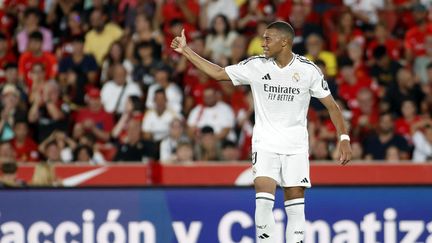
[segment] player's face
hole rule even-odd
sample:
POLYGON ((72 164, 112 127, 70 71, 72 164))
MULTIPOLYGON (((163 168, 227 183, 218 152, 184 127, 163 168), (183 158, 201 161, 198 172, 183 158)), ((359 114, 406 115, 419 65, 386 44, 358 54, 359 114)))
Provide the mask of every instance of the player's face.
POLYGON ((283 42, 284 41, 283 37, 279 32, 278 30, 274 29, 266 29, 263 36, 262 49, 263 47, 264 55, 267 57, 274 57, 282 50, 283 42))

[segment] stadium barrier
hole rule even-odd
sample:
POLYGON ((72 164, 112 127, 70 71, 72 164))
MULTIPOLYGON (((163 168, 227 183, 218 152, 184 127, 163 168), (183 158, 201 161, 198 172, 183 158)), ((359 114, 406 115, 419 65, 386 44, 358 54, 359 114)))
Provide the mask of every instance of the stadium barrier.
MULTIPOLYGON (((85 186, 147 186, 151 185, 172 186, 219 186, 252 185, 252 171, 248 162, 219 163, 197 162, 192 164, 178 165, 162 165, 158 163, 141 164, 135 163, 116 163, 104 165, 74 164, 55 164, 56 174, 61 178, 66 187, 85 186)), ((341 166, 336 163, 315 163, 311 165, 311 178, 313 185, 432 185, 432 164, 390 163, 369 162, 353 163, 347 166, 341 166)), ((30 181, 35 165, 27 163, 19 165, 18 177, 26 181, 30 181)))

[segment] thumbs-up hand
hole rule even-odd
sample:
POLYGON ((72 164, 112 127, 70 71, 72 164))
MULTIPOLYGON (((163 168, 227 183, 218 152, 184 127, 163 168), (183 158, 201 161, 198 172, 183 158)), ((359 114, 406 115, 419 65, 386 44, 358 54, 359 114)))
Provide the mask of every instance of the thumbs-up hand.
POLYGON ((185 30, 183 29, 181 33, 181 36, 178 36, 173 39, 171 43, 171 48, 172 48, 177 52, 181 54, 182 54, 185 47, 186 47, 187 43, 186 44, 185 30))

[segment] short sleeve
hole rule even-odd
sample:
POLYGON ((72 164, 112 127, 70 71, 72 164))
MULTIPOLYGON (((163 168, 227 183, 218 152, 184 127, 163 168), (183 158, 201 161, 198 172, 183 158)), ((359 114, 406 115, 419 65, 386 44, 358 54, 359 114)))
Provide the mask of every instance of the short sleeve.
POLYGON ((235 65, 232 65, 225 67, 225 70, 232 82, 235 86, 240 85, 248 85, 250 84, 252 69, 253 69, 252 64, 252 60, 248 59, 245 60, 235 65))
POLYGON ((331 94, 328 84, 324 77, 322 73, 316 69, 312 69, 311 83, 310 92, 311 96, 315 97, 316 98, 323 98, 331 94))

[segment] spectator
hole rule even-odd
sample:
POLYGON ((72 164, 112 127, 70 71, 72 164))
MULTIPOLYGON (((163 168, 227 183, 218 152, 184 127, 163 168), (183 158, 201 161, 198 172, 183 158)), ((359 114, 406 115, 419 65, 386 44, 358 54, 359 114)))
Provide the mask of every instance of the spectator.
POLYGON ((239 160, 240 158, 240 151, 234 142, 227 140, 226 140, 222 142, 221 151, 221 160, 226 161, 234 162, 239 160))
POLYGON ((372 26, 376 25, 378 23, 379 17, 378 15, 380 10, 384 10, 386 2, 385 0, 343 0, 344 4, 349 7, 353 14, 356 19, 361 22, 363 26, 365 25, 372 26))
POLYGON ((414 125, 422 120, 422 117, 418 115, 417 110, 415 103, 411 100, 404 100, 401 106, 401 110, 402 116, 396 119, 395 122, 395 132, 400 135, 404 136, 404 137, 411 145, 412 141, 412 137, 413 127, 414 125))
POLYGON ((47 23, 51 28, 53 32, 56 37, 62 37, 61 34, 66 33, 69 29, 67 28, 68 24, 68 16, 75 10, 80 10, 80 1, 76 0, 55 0, 51 5, 46 19, 47 23))
POLYGON ((379 121, 377 129, 376 134, 372 134, 367 137, 364 141, 363 148, 364 146, 365 159, 370 160, 384 160, 385 158, 386 152, 389 147, 393 146, 397 147, 400 151, 400 159, 406 160, 410 158, 408 143, 404 137, 394 133, 394 124, 392 115, 389 113, 385 113, 380 116, 379 121))
POLYGON ((205 56, 209 56, 211 60, 217 63, 221 63, 222 60, 231 56, 231 47, 234 40, 238 35, 235 31, 231 30, 230 25, 226 16, 221 14, 214 17, 212 21, 211 27, 209 33, 206 38, 205 45, 206 47, 205 52, 205 56))
POLYGON ((263 54, 263 51, 262 44, 264 32, 268 24, 264 20, 257 22, 256 33, 251 39, 248 46, 247 50, 247 54, 248 56, 261 55, 263 54))
POLYGON ((2 171, 0 178, 0 187, 23 187, 26 185, 25 182, 17 177, 17 173, 18 167, 16 162, 4 162, 2 163, 1 164, 1 173, 2 171))
POLYGON ((347 57, 353 61, 353 65, 355 72, 356 76, 362 78, 365 76, 370 79, 369 75, 369 71, 367 66, 363 59, 364 57, 364 45, 363 45, 357 40, 353 40, 348 43, 347 48, 347 57))
POLYGON ((73 10, 67 15, 67 22, 66 31, 60 33, 60 38, 59 43, 56 48, 56 55, 58 59, 65 57, 74 53, 73 42, 75 38, 79 37, 84 36, 83 21, 79 11, 73 10))
POLYGON ((141 162, 146 163, 150 160, 157 159, 157 151, 156 147, 154 143, 150 141, 141 139, 141 133, 139 132, 141 127, 141 119, 133 119, 129 121, 127 129, 127 135, 124 141, 121 141, 117 139, 115 141, 117 149, 117 152, 114 158, 114 161, 121 162, 141 162))
POLYGON ((211 28, 212 21, 216 16, 221 15, 225 15, 229 23, 230 28, 235 27, 236 22, 239 16, 239 9, 235 1, 229 0, 219 0, 213 1, 209 0, 200 1, 201 6, 200 7, 200 29, 204 30, 211 28))
POLYGON ((327 141, 325 140, 317 140, 313 145, 311 148, 311 156, 310 154, 311 160, 320 161, 330 160, 332 159, 331 156, 329 149, 329 145, 327 141))
POLYGON ((109 81, 103 85, 101 92, 101 100, 104 107, 105 111, 119 115, 124 111, 126 101, 128 97, 133 95, 141 97, 142 93, 139 87, 136 83, 131 82, 127 82, 127 72, 123 65, 117 63, 113 68, 113 80, 109 81))
POLYGON ((30 71, 35 63, 40 63, 43 65, 45 73, 45 79, 50 79, 55 77, 57 73, 57 62, 56 58, 53 54, 49 52, 43 51, 42 46, 43 37, 41 32, 36 31, 29 34, 29 42, 27 50, 19 57, 19 62, 18 67, 19 73, 21 80, 25 80, 25 82, 29 89, 33 88, 32 87, 32 79, 30 73, 30 71))
POLYGON ((398 147, 394 146, 391 146, 386 149, 386 151, 385 160, 389 162, 399 162, 401 159, 400 155, 400 151, 398 147))
POLYGON ((189 163, 193 162, 194 158, 193 147, 191 143, 189 142, 180 142, 177 146, 175 152, 175 156, 174 163, 189 163))
POLYGON ((417 110, 420 110, 420 105, 424 98, 424 94, 422 91, 420 86, 417 81, 416 81, 412 72, 409 68, 402 68, 398 70, 396 83, 394 83, 387 88, 385 97, 383 98, 384 104, 384 109, 385 109, 399 116, 403 115, 401 112, 402 102, 408 99, 414 102, 417 110))
POLYGON ((310 60, 314 62, 319 59, 323 61, 325 64, 326 69, 326 73, 329 77, 333 77, 336 76, 337 70, 337 63, 336 56, 331 52, 324 50, 324 47, 325 43, 323 37, 317 33, 311 33, 306 39, 306 57, 310 60))
POLYGON ((131 61, 126 58, 125 49, 120 41, 115 41, 110 46, 107 54, 104 58, 101 68, 101 83, 105 83, 109 80, 113 79, 113 68, 117 65, 123 65, 127 73, 127 82, 132 82, 132 77, 133 65, 131 61))
POLYGON ((414 147, 413 156, 412 158, 413 162, 418 163, 426 162, 432 160, 432 122, 429 120, 423 122, 417 126, 413 135, 413 141, 414 147))
POLYGON ((317 33, 322 35, 322 29, 318 26, 312 23, 307 21, 308 9, 306 5, 302 3, 298 2, 293 4, 289 17, 289 21, 294 29, 295 33, 293 44, 293 52, 303 56, 306 52, 305 45, 306 38, 312 33, 317 33))
POLYGON ((93 148, 87 145, 79 145, 74 149, 73 154, 73 160, 74 162, 78 162, 95 163, 93 160, 93 148))
POLYGON ((27 114, 26 110, 19 106, 19 92, 15 85, 8 84, 3 87, 1 94, 0 121, 0 134, 1 132, 0 140, 4 141, 12 139, 14 135, 13 131, 13 127, 16 122, 22 120, 26 120, 27 114))
POLYGON ((222 159, 221 141, 217 137, 212 127, 208 126, 203 126, 200 131, 200 134, 195 144, 194 156, 197 160, 204 161, 218 161, 222 159))
POLYGON ((54 165, 51 163, 44 162, 36 165, 33 174, 30 185, 32 186, 43 187, 50 187, 61 186, 62 182, 61 181, 57 176, 56 174, 54 165))
POLYGON ((27 8, 24 13, 24 17, 23 30, 18 33, 16 37, 17 40, 18 50, 20 53, 24 53, 26 51, 30 48, 31 37, 31 33, 38 32, 42 34, 41 41, 41 50, 44 52, 51 52, 53 49, 53 39, 51 30, 44 27, 40 26, 41 22, 41 14, 39 10, 34 8, 27 8))
POLYGON ((47 162, 63 162, 67 163, 72 161, 73 157, 72 151, 73 152, 77 145, 75 141, 71 138, 66 135, 63 131, 55 131, 43 141, 40 144, 38 148, 39 152, 45 156, 47 162))
POLYGON ((95 9, 91 12, 90 21, 92 28, 85 36, 85 43, 84 48, 85 52, 94 56, 99 66, 102 66, 103 59, 109 52, 110 46, 117 40, 122 36, 123 32, 120 27, 113 23, 107 22, 107 16, 103 9, 95 9))
POLYGON ((427 22, 427 10, 425 6, 419 3, 413 6, 413 15, 416 23, 417 24, 407 30, 405 34, 404 42, 405 52, 405 57, 407 61, 411 63, 416 57, 420 56, 425 54, 425 39, 427 35, 432 34, 432 23, 427 22))
POLYGON ((352 137, 357 139, 362 140, 368 135, 373 132, 378 124, 379 116, 379 111, 378 104, 372 91, 366 88, 362 88, 357 94, 356 101, 357 103, 356 108, 352 109, 352 113, 353 115, 351 121, 352 133, 352 137))
POLYGON ((177 1, 170 0, 166 1, 156 1, 155 20, 156 21, 155 26, 162 26, 165 33, 169 39, 169 43, 171 42, 172 36, 169 36, 167 29, 168 29, 173 20, 179 20, 185 24, 186 32, 190 32, 196 29, 198 25, 200 10, 199 4, 197 0, 183 0, 177 1))
POLYGON ((131 40, 128 45, 126 51, 126 55, 130 61, 136 58, 134 51, 138 48, 135 46, 139 43, 149 43, 151 46, 152 52, 154 59, 160 60, 162 55, 162 46, 164 43, 164 35, 157 29, 153 29, 151 20, 143 13, 139 13, 135 16, 134 25, 134 31, 131 37, 131 40))
POLYGON ((35 126, 35 131, 36 141, 40 142, 44 140, 55 130, 67 131, 68 116, 69 110, 68 106, 64 104, 60 96, 60 92, 58 84, 54 80, 50 80, 52 81, 47 82, 43 88, 43 94, 37 94, 32 102, 30 110, 28 114, 28 121, 35 126))
POLYGON ((375 49, 379 46, 384 46, 387 51, 389 58, 394 61, 398 61, 401 57, 401 51, 402 45, 401 40, 397 39, 392 36, 391 31, 388 27, 386 23, 382 22, 377 23, 375 26, 373 39, 367 44, 366 54, 367 58, 372 60, 374 57, 374 53, 375 49))
POLYGON ((4 82, 5 82, 5 69, 7 64, 10 63, 15 63, 17 62, 17 58, 13 51, 8 47, 8 41, 6 35, 1 32, 0 33, 0 84, 4 82))
POLYGON ((146 102, 146 109, 155 109, 155 94, 156 90, 160 89, 164 89, 167 99, 167 107, 180 114, 182 110, 182 105, 183 95, 181 90, 176 84, 172 82, 171 77, 171 68, 165 65, 156 68, 154 76, 155 76, 156 83, 150 86, 148 90, 146 102))
POLYGON ((18 74, 18 67, 16 63, 9 63, 4 66, 5 73, 5 77, 4 75, 5 80, 3 84, 4 85, 0 85, 0 89, 3 90, 7 85, 11 85, 15 86, 18 90, 20 99, 19 106, 24 109, 27 109, 28 95, 28 89, 26 85, 22 82, 20 80, 18 74))
POLYGON ((12 146, 10 142, 11 141, 3 141, 1 142, 0 143, 0 164, 4 162, 11 161, 16 161, 16 155, 15 151, 12 146))
POLYGON ((178 113, 167 107, 167 98, 164 89, 159 89, 155 91, 154 97, 155 109, 150 109, 145 113, 142 125, 143 136, 145 140, 151 140, 158 143, 167 136, 168 136, 170 123, 175 119, 183 119, 178 113))
POLYGON ((133 81, 138 82, 141 86, 145 86, 146 88, 155 82, 154 77, 154 73, 158 66, 162 65, 161 61, 154 57, 154 48, 151 42, 140 42, 135 45, 134 55, 136 62, 133 69, 132 73, 132 77, 133 81))
POLYGON ((346 50, 348 43, 352 40, 358 40, 360 44, 365 44, 365 38, 362 31, 355 27, 355 19, 353 15, 350 11, 343 11, 337 20, 337 29, 332 33, 328 36, 329 42, 329 46, 330 46, 329 50, 334 53, 339 57, 346 55, 346 50))
POLYGON ((106 161, 105 156, 110 160, 112 160, 112 159, 115 154, 115 149, 113 149, 113 145, 110 143, 97 143, 96 140, 95 136, 91 134, 85 134, 79 138, 77 146, 74 151, 78 151, 77 148, 81 146, 82 147, 90 147, 92 150, 92 155, 90 161, 93 164, 105 164, 106 161), (103 150, 104 154, 102 152, 103 150))
POLYGON ((428 77, 427 73, 428 65, 432 63, 432 33, 425 37, 425 55, 419 56, 414 59, 414 63, 413 70, 422 85, 428 83, 428 77))
POLYGON ((200 130, 206 126, 208 126, 212 128, 218 140, 228 139, 233 141, 235 140, 235 136, 232 131, 235 122, 234 118, 234 114, 231 108, 224 102, 217 100, 216 90, 210 87, 204 90, 204 104, 199 104, 193 108, 187 120, 188 132, 189 137, 194 138, 198 135, 200 130))
POLYGON ((178 145, 181 143, 187 142, 189 140, 185 134, 184 131, 184 122, 179 119, 175 119, 171 121, 169 129, 169 135, 163 139, 162 140, 160 144, 160 151, 159 156, 160 154, 159 160, 163 163, 170 163, 175 161, 176 160, 176 156, 178 156, 176 153, 178 145))
POLYGON ((375 82, 379 85, 379 89, 378 94, 381 99, 384 95, 386 89, 394 83, 396 83, 396 75, 402 66, 396 61, 391 59, 389 55, 386 47, 382 45, 378 45, 373 51, 374 63, 370 69, 370 74, 375 82))
POLYGON ((122 139, 126 136, 128 124, 130 120, 136 119, 143 118, 144 109, 141 98, 137 96, 129 96, 127 100, 125 105, 125 109, 120 118, 115 125, 113 129, 111 134, 112 138, 117 139, 124 140, 122 139))
POLYGON ((109 141, 110 133, 114 126, 114 118, 112 114, 106 112, 103 107, 100 98, 100 93, 99 89, 95 88, 90 88, 86 95, 86 99, 87 107, 82 108, 78 110, 75 116, 75 124, 73 128, 73 138, 77 139, 85 134, 89 133, 95 136, 98 141, 105 142, 109 141))
POLYGON ((62 88, 65 92, 69 100, 76 104, 80 105, 84 105, 84 96, 86 87, 90 85, 97 86, 98 84, 97 75, 98 77, 98 67, 96 61, 92 55, 84 53, 84 36, 78 36, 73 38, 72 47, 73 51, 71 55, 64 58, 60 60, 59 67, 59 82, 62 88), (69 77, 70 75, 75 75, 74 80, 69 77))
POLYGON ((31 137, 29 133, 29 126, 27 122, 23 121, 17 121, 14 126, 14 132, 15 136, 11 143, 12 146, 16 154, 16 158, 17 162, 39 162, 40 158, 37 145, 31 137))
POLYGON ((240 17, 237 22, 237 27, 241 33, 249 37, 253 36, 256 32, 257 26, 260 21, 265 21, 269 20, 269 19, 264 10, 264 5, 259 3, 263 1, 253 0, 247 0, 240 8, 239 13, 240 17))

